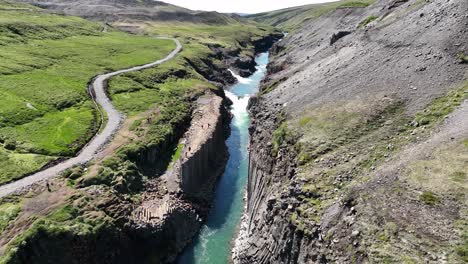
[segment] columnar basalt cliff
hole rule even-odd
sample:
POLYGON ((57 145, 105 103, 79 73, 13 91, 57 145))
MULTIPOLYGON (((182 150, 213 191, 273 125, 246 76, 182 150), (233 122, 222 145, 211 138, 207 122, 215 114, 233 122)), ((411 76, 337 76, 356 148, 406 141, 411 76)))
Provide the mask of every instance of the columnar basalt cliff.
POLYGON ((289 197, 292 193, 283 190, 294 177, 296 168, 296 154, 294 149, 282 148, 276 157, 271 156, 271 133, 276 127, 275 116, 280 115, 272 106, 262 100, 261 102, 256 102, 250 109, 252 117, 249 168, 249 175, 247 189, 247 203, 246 210, 241 227, 241 231, 234 252, 234 263, 296 263, 300 248, 302 234, 296 234, 289 220, 289 213, 293 205, 298 203, 293 197, 289 197))
POLYGON ((206 95, 198 99, 199 106, 192 121, 192 125, 186 134, 184 141, 184 148, 182 152, 181 158, 176 166, 176 170, 178 170, 178 176, 183 193, 188 196, 203 196, 204 189, 210 194, 218 175, 222 172, 228 156, 227 150, 224 142, 229 129, 227 120, 229 120, 228 115, 222 102, 222 98, 215 96, 206 95))
POLYGON ((234 263, 463 263, 466 259, 466 185, 453 178, 456 173, 466 180, 466 165, 459 163, 468 152, 466 145, 468 126, 466 119, 468 84, 467 68, 464 57, 468 50, 466 32, 468 3, 462 0, 444 1, 398 1, 380 0, 371 5, 342 6, 306 21, 272 49, 272 60, 259 97, 250 102, 252 117, 248 194, 247 207, 234 253, 234 263), (443 159, 450 168, 442 164, 443 159))
MULTIPOLYGON (((174 261, 179 253, 190 243, 199 230, 209 211, 214 184, 223 171, 227 157, 227 149, 224 141, 229 134, 229 125, 230 117, 225 99, 208 90, 196 100, 189 128, 180 142, 186 142, 185 148, 162 176, 145 181, 138 195, 138 200, 132 200, 119 193, 119 186, 116 190, 104 185, 93 185, 86 187, 86 180, 82 185, 80 198, 72 202, 73 206, 67 206, 59 213, 80 215, 79 223, 93 224, 97 219, 104 218, 102 223, 93 228, 92 232, 86 230, 77 235, 72 229, 54 232, 41 226, 32 236, 27 236, 24 241, 12 255, 11 259, 19 263, 47 263, 51 261, 55 263, 145 263, 151 261, 158 263, 169 263, 174 261), (185 175, 183 181, 179 175, 185 175), (181 171, 182 165, 185 171, 181 171)), ((152 162, 152 159, 143 153, 138 161, 142 167, 144 162, 152 162)), ((155 152, 163 151, 164 146, 154 147, 155 152)), ((138 181, 136 175, 132 183, 127 185, 132 186, 138 181)), ((127 181, 132 179, 127 176, 127 181)), ((154 152, 148 149, 148 153, 154 152)), ((126 168, 131 171, 132 167, 126 168)))
POLYGON ((223 171, 228 156, 226 146, 224 142, 229 132, 228 128, 230 117, 223 98, 216 95, 210 91, 197 99, 190 127, 179 144, 184 146, 179 156, 163 176, 148 184, 142 197, 143 203, 133 210, 131 218, 134 222, 135 235, 149 236, 152 242, 151 246, 158 249, 161 261, 168 262, 174 261, 177 255, 193 238, 198 231, 209 210, 214 184, 223 171))

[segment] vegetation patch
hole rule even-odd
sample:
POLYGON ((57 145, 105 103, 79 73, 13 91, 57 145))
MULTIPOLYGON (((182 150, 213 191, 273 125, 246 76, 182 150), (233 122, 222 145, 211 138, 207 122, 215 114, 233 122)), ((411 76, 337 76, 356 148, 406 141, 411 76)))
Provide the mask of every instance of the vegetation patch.
POLYGON ((463 195, 468 188, 467 176, 468 166, 466 162, 468 158, 468 149, 458 142, 454 142, 440 149, 435 150, 431 156, 432 157, 417 161, 410 165, 407 173, 412 183, 425 189, 446 196, 454 196, 463 195))
POLYGON ((439 198, 432 192, 428 191, 426 191, 422 193, 419 198, 420 198, 420 202, 421 201, 427 205, 434 205, 438 203, 439 202, 439 198))
POLYGON ((451 256, 451 261, 456 262, 464 263, 468 262, 468 220, 466 219, 461 219, 455 223, 455 227, 458 232, 460 236, 460 241, 455 245, 454 246, 454 256, 451 256))
POLYGON ((365 114, 363 105, 356 102, 352 102, 331 108, 324 106, 312 110, 308 110, 305 116, 301 115, 291 123, 291 128, 299 134, 302 135, 297 145, 300 152, 302 163, 307 163, 311 160, 318 158, 320 156, 332 151, 340 146, 348 144, 373 131, 380 128, 386 117, 398 114, 402 111, 401 104, 397 102, 384 101, 380 104, 384 106, 374 114, 365 114))
POLYGON ((143 64, 163 58, 176 47, 173 41, 131 35, 120 32, 101 32, 101 25, 74 17, 54 15, 43 12, 39 8, 24 4, 15 4, 3 1, 0 10, 0 53, 2 58, 0 62, 0 137, 3 141, 0 145, 0 155, 4 157, 0 163, 5 166, 0 175, 0 184, 22 177, 39 169, 50 161, 55 159, 74 155, 99 129, 100 118, 86 91, 87 83, 97 74, 143 64))
POLYGON ((378 19, 378 16, 370 16, 368 17, 359 24, 359 28, 363 28, 365 27, 370 23, 375 20, 378 19))
POLYGON ((459 53, 458 56, 460 62, 463 63, 468 63, 468 55, 467 55, 463 53, 459 53))
POLYGON ((277 155, 280 148, 283 143, 285 143, 291 139, 292 135, 290 131, 289 132, 287 124, 288 123, 284 122, 273 132, 272 143, 272 153, 275 157, 277 155))
POLYGON ((25 124, 12 127, 0 128, 0 134, 9 140, 16 142, 15 150, 25 153, 31 153, 56 156, 70 156, 77 152, 93 135, 92 131, 87 132, 92 129, 83 124, 92 124, 95 119, 90 105, 87 104, 82 107, 74 107, 61 111, 47 113, 43 116, 25 124))
POLYGON ((35 221, 29 229, 15 238, 8 246, 6 253, 2 256, 1 263, 20 263, 25 259, 34 259, 38 263, 46 263, 42 256, 37 255, 37 248, 44 246, 45 250, 40 252, 46 256, 47 261, 60 262, 71 257, 76 253, 71 246, 78 241, 93 241, 94 243, 84 243, 88 248, 84 249, 88 255, 99 255, 102 257, 108 257, 105 252, 111 252, 111 244, 117 241, 116 231, 114 223, 112 219, 97 211, 89 213, 88 217, 84 217, 83 212, 84 207, 89 205, 89 199, 77 196, 70 198, 75 200, 74 205, 66 205, 54 211, 45 217, 41 217, 35 221))
POLYGON ((261 96, 269 93, 273 91, 280 83, 284 81, 284 79, 279 80, 272 82, 274 83, 269 83, 265 85, 262 85, 261 90, 259 94, 261 96))
POLYGON ((62 176, 71 180, 75 180, 79 178, 84 174, 84 170, 82 166, 78 166, 65 170, 62 174, 62 176))
POLYGON ((451 91, 445 96, 435 99, 424 111, 417 113, 413 123, 414 126, 418 126, 431 125, 428 127, 432 127, 440 122, 444 118, 449 114, 455 110, 464 100, 468 98, 468 82, 466 82, 459 88, 451 91))
POLYGON ((171 163, 173 163, 177 162, 180 158, 185 145, 183 143, 179 143, 177 147, 173 156, 172 155, 172 159, 171 163))
POLYGON ((17 217, 21 210, 21 205, 18 203, 4 203, 0 205, 0 234, 7 228, 11 221, 12 221, 17 217))
POLYGON ((366 7, 370 5, 370 3, 369 2, 361 1, 351 1, 349 2, 345 2, 339 5, 338 8, 345 8, 362 7, 366 7))
POLYGON ((0 170, 0 184, 6 183, 20 178, 23 176, 38 170, 54 159, 57 157, 51 156, 37 154, 23 153, 18 153, 14 151, 8 150, 4 148, 0 145, 0 166, 3 170, 0 170))

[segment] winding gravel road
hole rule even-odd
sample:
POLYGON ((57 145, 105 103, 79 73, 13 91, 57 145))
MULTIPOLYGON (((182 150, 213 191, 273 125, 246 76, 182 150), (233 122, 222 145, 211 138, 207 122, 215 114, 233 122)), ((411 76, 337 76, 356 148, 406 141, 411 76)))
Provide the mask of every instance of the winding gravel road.
POLYGON ((85 164, 92 160, 96 155, 118 130, 123 119, 123 116, 114 107, 105 92, 105 81, 112 77, 120 74, 149 68, 166 62, 172 59, 182 50, 182 45, 178 39, 160 37, 157 39, 168 39, 172 40, 176 43, 176 47, 166 58, 151 63, 97 76, 91 87, 93 89, 95 96, 94 101, 101 106, 103 110, 107 113, 108 121, 104 129, 91 140, 81 151, 78 156, 64 161, 54 166, 38 172, 14 182, 1 186, 0 187, 0 197, 6 196, 38 182, 55 177, 65 170, 75 166, 85 164))

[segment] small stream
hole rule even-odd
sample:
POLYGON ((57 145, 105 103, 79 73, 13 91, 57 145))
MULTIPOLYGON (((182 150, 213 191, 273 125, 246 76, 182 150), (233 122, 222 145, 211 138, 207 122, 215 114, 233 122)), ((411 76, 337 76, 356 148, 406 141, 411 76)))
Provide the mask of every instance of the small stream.
POLYGON ((192 245, 187 248, 179 259, 178 263, 183 264, 199 263, 202 264, 223 264, 228 263, 231 255, 232 243, 244 209, 244 203, 243 199, 248 176, 248 152, 249 134, 248 129, 250 122, 250 118, 247 109, 248 102, 250 97, 258 92, 260 82, 266 74, 266 66, 268 63, 268 53, 262 53, 256 59, 257 65, 257 71, 250 78, 245 78, 235 75, 239 82, 226 91, 226 95, 232 100, 233 104, 231 110, 233 117, 230 125, 231 129, 231 134, 226 142, 230 155, 226 168, 217 185, 214 204, 206 223, 202 228, 198 236, 194 241, 192 245))

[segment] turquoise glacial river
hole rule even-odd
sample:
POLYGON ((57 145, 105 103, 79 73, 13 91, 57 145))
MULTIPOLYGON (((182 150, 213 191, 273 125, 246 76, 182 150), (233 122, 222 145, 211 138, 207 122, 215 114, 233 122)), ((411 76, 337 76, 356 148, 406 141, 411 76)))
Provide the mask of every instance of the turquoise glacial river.
POLYGON ((243 199, 248 176, 248 151, 249 135, 248 128, 250 124, 250 118, 247 109, 248 101, 250 97, 258 92, 260 82, 266 73, 266 66, 268 63, 268 53, 262 53, 256 59, 257 65, 257 71, 250 78, 245 78, 235 75, 239 82, 227 90, 226 94, 233 102, 231 109, 233 116, 230 126, 231 128, 231 134, 226 143, 228 147, 230 155, 224 174, 222 175, 216 188, 215 200, 213 206, 206 223, 202 228, 198 236, 194 241, 192 245, 187 248, 178 260, 178 264, 190 264, 194 263, 205 264, 222 264, 229 263, 231 254, 232 244, 235 235, 244 209, 244 203, 243 199))

